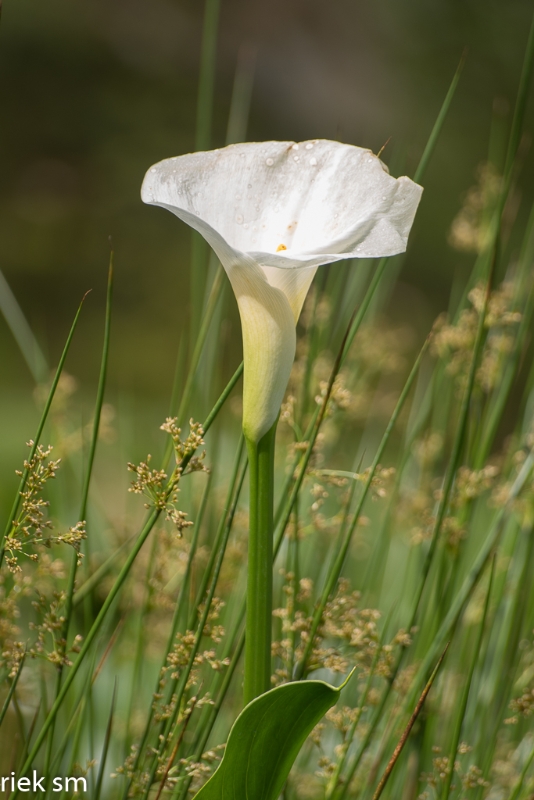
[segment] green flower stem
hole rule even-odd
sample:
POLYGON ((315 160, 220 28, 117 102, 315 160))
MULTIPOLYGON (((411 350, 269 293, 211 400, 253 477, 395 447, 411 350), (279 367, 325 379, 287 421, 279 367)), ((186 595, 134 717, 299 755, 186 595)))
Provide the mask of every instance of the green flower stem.
POLYGON ((273 509, 274 455, 276 423, 258 443, 247 440, 249 464, 250 502, 248 567, 246 622, 244 697, 245 705, 271 688, 272 577, 273 565, 273 509))

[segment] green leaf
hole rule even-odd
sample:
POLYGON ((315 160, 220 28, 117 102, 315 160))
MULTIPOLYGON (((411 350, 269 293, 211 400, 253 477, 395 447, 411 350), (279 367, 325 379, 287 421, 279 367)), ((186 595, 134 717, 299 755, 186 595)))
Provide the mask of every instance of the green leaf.
POLYGON ((350 675, 341 687, 335 688, 322 681, 303 681, 288 683, 270 690, 247 705, 235 722, 230 732, 224 756, 216 772, 195 796, 195 800, 269 800, 277 799, 301 747, 311 730, 337 701, 341 690, 350 679, 350 675))

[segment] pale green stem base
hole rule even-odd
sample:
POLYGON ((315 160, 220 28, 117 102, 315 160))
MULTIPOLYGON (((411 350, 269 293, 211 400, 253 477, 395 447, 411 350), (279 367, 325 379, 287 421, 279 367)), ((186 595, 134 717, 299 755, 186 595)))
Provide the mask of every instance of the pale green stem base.
POLYGON ((245 654, 244 700, 245 705, 271 688, 272 581, 273 577, 273 508, 274 454, 276 423, 258 443, 247 441, 249 464, 250 502, 248 566, 245 654))

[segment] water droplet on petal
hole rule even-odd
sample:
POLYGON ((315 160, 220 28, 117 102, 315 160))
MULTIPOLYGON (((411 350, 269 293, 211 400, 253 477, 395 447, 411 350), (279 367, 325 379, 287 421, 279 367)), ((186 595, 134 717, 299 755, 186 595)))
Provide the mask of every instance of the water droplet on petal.
POLYGON ((292 149, 297 150, 299 150, 299 144, 296 143, 292 145, 292 149))
POLYGON ((313 147, 313 143, 307 143, 305 147, 306 150, 311 150, 313 147))
POLYGON ((312 157, 309 162, 311 166, 316 166, 317 164, 317 159, 314 157, 312 157))
POLYGON ((293 160, 296 162, 300 161, 299 160, 299 156, 294 156, 293 160))
POLYGON ((266 163, 267 166, 272 166, 274 162, 273 158, 269 158, 271 157, 267 158, 265 163, 266 163))
POLYGON ((237 224, 242 224, 243 222, 243 217, 242 215, 238 215, 237 214, 236 219, 237 224))
POLYGON ((243 227, 246 229, 248 229, 249 228, 249 224, 247 223, 245 223, 243 227))
POLYGON ((151 168, 150 172, 152 173, 156 173, 156 171, 157 171, 155 167, 151 168))

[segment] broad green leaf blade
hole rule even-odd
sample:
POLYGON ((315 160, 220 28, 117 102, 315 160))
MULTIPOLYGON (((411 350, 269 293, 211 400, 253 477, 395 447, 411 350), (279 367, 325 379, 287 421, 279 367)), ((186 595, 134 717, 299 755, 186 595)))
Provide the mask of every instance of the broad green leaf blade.
POLYGON ((196 800, 276 800, 304 741, 313 728, 330 708, 337 702, 341 688, 336 688, 320 681, 300 681, 282 685, 267 692, 248 704, 237 719, 231 730, 223 759, 213 776, 195 796, 196 800))

